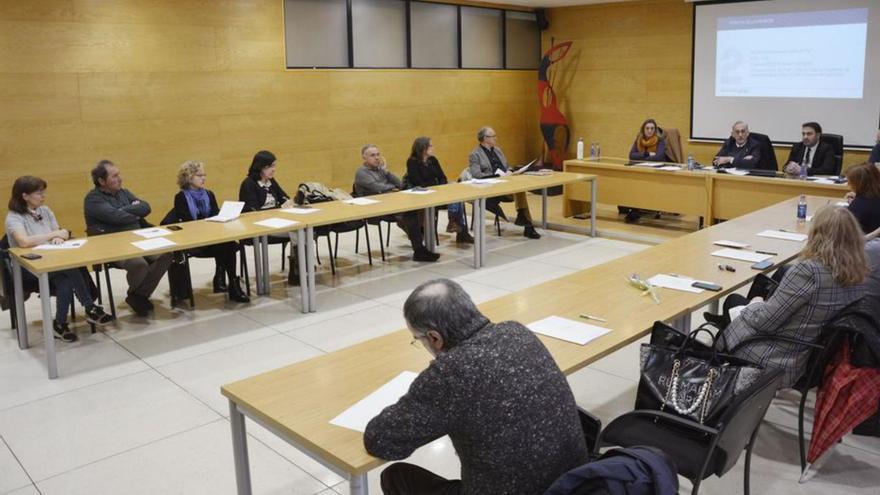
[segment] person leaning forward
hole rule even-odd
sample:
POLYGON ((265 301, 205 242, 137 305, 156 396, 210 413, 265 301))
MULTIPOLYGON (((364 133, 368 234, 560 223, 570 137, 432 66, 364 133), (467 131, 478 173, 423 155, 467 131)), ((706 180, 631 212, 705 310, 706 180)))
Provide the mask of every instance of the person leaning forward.
POLYGON ((368 423, 364 435, 364 447, 372 455, 389 460, 405 459, 420 447, 446 435, 450 437, 461 464, 461 480, 448 480, 413 464, 395 463, 381 473, 381 483, 384 494, 465 494, 522 495, 541 494, 563 473, 586 462, 587 448, 574 397, 564 376, 548 351, 536 336, 521 323, 510 321, 493 323, 481 313, 461 286, 446 278, 425 282, 414 290, 404 304, 404 315, 415 342, 419 342, 435 359, 414 381, 407 392, 397 403, 386 408, 368 423))
MULTIPOLYGON (((88 234, 94 235, 134 230, 146 225, 145 218, 152 212, 149 203, 140 199, 127 189, 122 188, 122 179, 119 168, 110 160, 100 160, 90 173, 95 187, 84 198, 84 213, 88 234)), ((165 253, 157 256, 136 257, 112 263, 112 266, 125 270, 128 284, 126 302, 138 316, 145 316, 154 308, 149 299, 172 262, 172 253, 165 253)))

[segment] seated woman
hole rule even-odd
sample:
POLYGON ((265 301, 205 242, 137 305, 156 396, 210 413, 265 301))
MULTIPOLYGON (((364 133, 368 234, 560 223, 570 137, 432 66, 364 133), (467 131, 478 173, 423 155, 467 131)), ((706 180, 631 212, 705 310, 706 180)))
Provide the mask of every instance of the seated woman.
POLYGON ((764 365, 780 368, 784 371, 782 387, 791 387, 803 373, 810 350, 804 346, 773 340, 762 340, 737 346, 751 337, 786 337, 805 342, 815 342, 824 327, 837 312, 864 295, 865 288, 862 284, 868 272, 865 251, 864 237, 853 215, 846 208, 826 207, 819 210, 813 218, 808 240, 797 261, 789 266, 776 289, 766 301, 758 296, 751 301, 738 294, 732 294, 725 303, 725 308, 744 306, 720 334, 727 349, 739 357, 764 365))
POLYGON ((847 169, 846 176, 851 192, 847 193, 845 198, 849 203, 849 210, 855 217, 859 223, 864 233, 868 234, 880 228, 880 169, 872 163, 865 162, 847 169))
MULTIPOLYGON (((666 151, 665 153, 666 141, 663 131, 659 127, 654 119, 647 119, 641 125, 640 130, 633 143, 628 157, 632 161, 667 161, 666 151)), ((619 206, 618 211, 627 215, 625 219, 628 222, 636 222, 644 211, 637 209, 624 206, 619 206)))
MULTIPOLYGON (((51 209, 44 205, 47 183, 42 179, 31 176, 22 176, 14 182, 5 223, 9 243, 11 247, 28 248, 47 243, 60 244, 70 238, 70 231, 60 228, 51 209)), ((78 340, 77 336, 69 327, 67 321, 75 296, 86 309, 86 319, 91 323, 102 326, 112 321, 113 317, 105 313, 101 306, 96 305, 81 269, 68 269, 49 274, 50 282, 55 289, 56 303, 56 311, 53 326, 55 338, 67 342, 74 342, 78 340)), ((37 284, 36 277, 27 270, 22 270, 22 277, 27 285, 37 284)))
MULTIPOLYGON (((177 183, 181 190, 174 197, 174 212, 178 221, 184 222, 207 218, 217 215, 220 210, 214 194, 206 188, 206 173, 203 163, 198 161, 187 161, 180 166, 177 178, 177 183)), ((226 242, 189 250, 191 254, 201 257, 214 257, 216 265, 216 269, 213 282, 214 292, 221 292, 226 291, 231 301, 246 303, 251 301, 247 295, 241 290, 239 278, 236 273, 236 254, 238 250, 238 244, 234 242, 226 242)))
MULTIPOLYGON (((414 140, 410 156, 407 161, 407 182, 412 186, 427 187, 449 183, 444 173, 438 160, 433 154, 433 145, 429 137, 419 137, 414 140)), ((448 219, 448 232, 456 232, 456 242, 463 243, 473 243, 474 239, 469 233, 466 224, 464 207, 463 203, 449 204, 447 209, 448 219)))

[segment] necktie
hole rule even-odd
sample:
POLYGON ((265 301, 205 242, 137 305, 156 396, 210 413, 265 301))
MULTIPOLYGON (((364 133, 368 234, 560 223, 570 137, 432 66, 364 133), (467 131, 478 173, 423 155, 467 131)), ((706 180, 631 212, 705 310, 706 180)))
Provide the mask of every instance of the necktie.
POLYGON ((807 149, 804 160, 802 164, 803 165, 808 167, 809 169, 810 162, 810 158, 811 148, 807 148, 807 149))

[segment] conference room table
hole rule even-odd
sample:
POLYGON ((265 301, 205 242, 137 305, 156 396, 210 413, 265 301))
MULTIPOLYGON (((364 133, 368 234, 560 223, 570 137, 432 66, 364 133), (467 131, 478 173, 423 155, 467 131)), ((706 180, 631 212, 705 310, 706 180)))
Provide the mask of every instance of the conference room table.
MULTIPOLYGON (((180 228, 160 237, 173 241, 173 245, 143 250, 131 243, 148 240, 132 231, 89 237, 85 245, 75 249, 10 248, 19 348, 29 348, 21 269, 26 269, 38 277, 45 351, 49 379, 57 378, 58 374, 55 348, 49 279, 50 274, 61 270, 98 265, 143 256, 150 256, 226 242, 252 238, 257 295, 269 294, 268 241, 269 235, 287 235, 297 239, 301 304, 302 312, 316 311, 315 297, 315 251, 313 233, 315 227, 351 220, 371 218, 407 211, 425 209, 425 218, 434 219, 433 208, 454 202, 473 201, 476 211, 475 218, 479 225, 475 225, 474 268, 481 268, 485 255, 484 235, 485 200, 489 197, 530 190, 541 190, 544 195, 542 225, 546 226, 546 196, 548 188, 574 182, 590 181, 595 198, 595 176, 575 173, 554 172, 546 175, 523 175, 504 177, 491 184, 456 183, 430 188, 434 192, 423 194, 396 192, 374 197, 375 203, 363 206, 334 202, 316 204, 313 213, 296 215, 276 209, 245 213, 230 222, 194 221, 164 227, 180 228), (274 226, 261 225, 256 222, 278 219, 287 220, 294 224, 274 226), (25 258, 30 254, 40 255, 38 259, 25 258)), ((426 222, 427 243, 432 250, 435 245, 434 228, 426 222)), ((595 217, 592 229, 595 235, 595 217)))
MULTIPOLYGON (((775 177, 752 176, 718 172, 711 168, 688 170, 680 164, 668 163, 663 165, 683 167, 677 170, 663 170, 659 168, 635 165, 632 161, 624 158, 605 157, 594 160, 565 160, 564 171, 595 174, 601 179, 602 203, 651 210, 672 212, 703 217, 705 226, 710 226, 718 219, 731 219, 801 194, 842 198, 849 189, 846 184, 828 184, 818 180, 826 177, 816 177, 805 180, 781 176, 775 177)), ((572 184, 564 187, 563 204, 563 216, 572 216, 593 210, 586 190, 580 184, 572 184)))
MULTIPOLYGON (((648 334, 655 321, 671 322, 684 330, 690 327, 690 314, 751 282, 759 272, 750 268, 751 263, 712 256, 712 252, 722 248, 712 242, 726 240, 749 244, 749 249, 777 253, 766 272, 796 257, 805 243, 757 236, 766 229, 806 233, 809 223, 799 224, 796 219, 797 197, 624 257, 480 304, 480 310, 493 321, 514 320, 527 324, 553 315, 577 321, 583 312, 608 320, 598 325, 612 330, 583 346, 538 334, 564 374, 570 374, 648 334), (625 278, 635 272, 645 279, 661 272, 719 283, 722 291, 694 293, 658 288, 659 304, 629 285, 625 278), (736 272, 720 270, 718 264, 732 265, 736 272)), ((238 494, 251 494, 245 418, 250 418, 349 481, 351 494, 367 494, 367 473, 386 462, 365 452, 361 432, 332 425, 329 421, 404 371, 421 372, 429 363, 429 353, 411 346, 412 334, 404 329, 325 355, 221 386, 221 392, 229 402, 238 494)), ((810 212, 835 201, 834 197, 807 197, 810 212)))

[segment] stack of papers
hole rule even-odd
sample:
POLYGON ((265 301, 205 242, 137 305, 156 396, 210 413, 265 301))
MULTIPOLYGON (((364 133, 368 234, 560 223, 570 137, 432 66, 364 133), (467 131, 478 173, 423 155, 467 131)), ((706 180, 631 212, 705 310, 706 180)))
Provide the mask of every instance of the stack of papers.
POLYGON ((742 170, 734 168, 729 168, 724 170, 729 174, 740 176, 745 176, 749 174, 749 170, 742 170))
POLYGON ((788 232, 777 230, 766 230, 757 234, 758 236, 779 239, 791 241, 801 242, 805 241, 809 237, 805 234, 798 233, 788 232))
POLYGON ((386 407, 394 404, 406 393, 418 374, 410 371, 404 371, 371 394, 347 409, 330 421, 331 424, 363 433, 369 421, 380 413, 386 407))
POLYGON ((495 178, 491 178, 479 179, 475 178, 466 182, 468 183, 477 185, 484 184, 494 184, 503 183, 507 181, 495 178))
POLYGON ((663 165, 665 166, 657 167, 657 170, 670 171, 678 171, 682 169, 681 167, 672 165, 663 165))
POLYGON ((295 214, 309 214, 321 211, 320 209, 312 208, 296 207, 291 208, 287 208, 279 210, 284 213, 295 214))
POLYGON ((272 228, 282 228, 289 227, 300 223, 297 221, 290 220, 279 218, 274 217, 253 223, 256 225, 272 228))
POLYGON ((132 231, 132 233, 147 239, 150 239, 167 235, 170 235, 172 232, 164 228, 158 227, 152 227, 132 231))
POLYGON ((643 167, 656 168, 663 167, 666 165, 662 162, 657 162, 648 161, 644 162, 639 162, 633 163, 632 167, 633 166, 639 167, 643 167))
POLYGON ((176 243, 170 240, 163 237, 158 237, 142 241, 132 242, 134 246, 145 251, 153 250, 176 245, 176 243))
POLYGON ((358 198, 353 198, 348 200, 342 201, 346 204, 353 205, 362 205, 360 206, 374 204, 380 201, 372 199, 369 198, 362 197, 358 198))
POLYGON ((610 332, 611 330, 593 325, 555 316, 551 316, 527 325, 530 330, 536 333, 581 345, 583 345, 610 332))
POLYGON ((76 249, 82 247, 87 241, 87 239, 76 239, 66 241, 60 244, 43 244, 35 246, 34 249, 41 250, 55 250, 76 249))
POLYGON ((710 253, 713 256, 732 259, 756 263, 772 258, 774 256, 735 249, 726 248, 710 253))
POLYGON ((713 244, 737 249, 742 249, 750 246, 747 244, 734 241, 724 240, 720 240, 713 242, 713 244))
POLYGON ((694 293, 701 293, 705 290, 691 286, 692 284, 698 280, 678 275, 658 274, 648 280, 653 286, 694 293))
POLYGON ((420 189, 412 188, 414 189, 410 189, 401 191, 403 193, 410 194, 423 195, 430 194, 435 192, 435 190, 430 189, 418 188, 420 189))
POLYGON ((824 178, 820 178, 813 181, 813 183, 820 184, 835 184, 834 180, 824 178))

